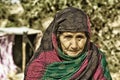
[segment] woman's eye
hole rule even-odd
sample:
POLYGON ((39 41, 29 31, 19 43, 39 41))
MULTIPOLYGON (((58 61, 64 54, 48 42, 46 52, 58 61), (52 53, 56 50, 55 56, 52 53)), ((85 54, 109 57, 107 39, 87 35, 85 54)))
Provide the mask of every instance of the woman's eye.
POLYGON ((67 39, 71 39, 73 37, 70 35, 64 37, 67 39))
POLYGON ((80 39, 85 37, 83 36, 79 35, 81 36, 77 36, 77 38, 81 38, 80 39))

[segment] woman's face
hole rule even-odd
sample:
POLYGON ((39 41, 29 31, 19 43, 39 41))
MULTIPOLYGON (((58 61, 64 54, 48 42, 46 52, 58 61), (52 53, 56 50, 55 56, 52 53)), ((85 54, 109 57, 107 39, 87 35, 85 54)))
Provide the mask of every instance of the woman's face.
POLYGON ((85 46, 87 39, 87 38, 84 32, 62 32, 64 33, 60 34, 60 38, 59 36, 60 40, 60 42, 63 52, 68 55, 74 57, 81 53, 83 50, 85 46))

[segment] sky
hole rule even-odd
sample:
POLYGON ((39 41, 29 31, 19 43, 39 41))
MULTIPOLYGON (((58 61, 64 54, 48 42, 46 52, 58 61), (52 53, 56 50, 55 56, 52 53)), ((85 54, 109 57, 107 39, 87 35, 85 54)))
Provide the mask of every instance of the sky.
POLYGON ((11 3, 20 3, 20 0, 11 0, 11 3))

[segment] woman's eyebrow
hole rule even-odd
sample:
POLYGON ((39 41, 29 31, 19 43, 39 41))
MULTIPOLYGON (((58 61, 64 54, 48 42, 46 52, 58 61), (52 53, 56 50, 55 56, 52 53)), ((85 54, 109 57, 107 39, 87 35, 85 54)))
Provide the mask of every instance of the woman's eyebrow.
POLYGON ((71 35, 65 35, 65 37, 74 37, 71 35))

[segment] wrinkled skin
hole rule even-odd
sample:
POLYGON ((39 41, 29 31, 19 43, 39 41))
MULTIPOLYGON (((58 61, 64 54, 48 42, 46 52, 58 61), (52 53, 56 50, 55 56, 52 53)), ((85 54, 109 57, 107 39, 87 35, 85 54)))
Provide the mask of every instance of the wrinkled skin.
POLYGON ((74 57, 81 53, 83 50, 85 46, 87 39, 87 38, 84 32, 64 32, 60 35, 59 40, 60 38, 61 47, 64 53, 72 57, 74 57))

